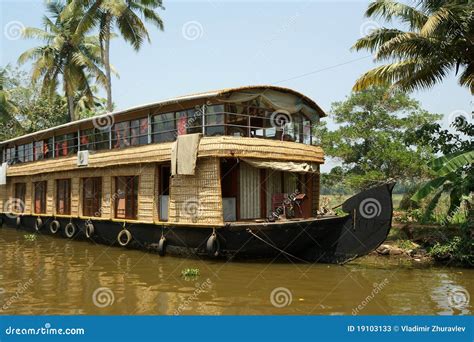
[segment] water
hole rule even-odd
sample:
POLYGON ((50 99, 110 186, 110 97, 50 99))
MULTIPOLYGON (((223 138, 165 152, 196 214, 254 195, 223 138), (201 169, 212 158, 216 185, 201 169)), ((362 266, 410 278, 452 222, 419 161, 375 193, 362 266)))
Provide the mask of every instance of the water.
POLYGON ((5 228, 0 230, 0 314, 30 314, 34 315, 55 314, 147 314, 217 315, 266 314, 370 314, 472 314, 473 307, 469 300, 469 293, 474 293, 474 270, 446 268, 418 268, 389 264, 383 258, 368 259, 361 263, 342 266, 318 264, 313 265, 269 262, 243 263, 164 257, 139 251, 129 250, 41 235, 33 241, 26 240, 24 232, 5 228), (195 278, 184 278, 180 272, 186 268, 199 268, 201 274, 195 278))

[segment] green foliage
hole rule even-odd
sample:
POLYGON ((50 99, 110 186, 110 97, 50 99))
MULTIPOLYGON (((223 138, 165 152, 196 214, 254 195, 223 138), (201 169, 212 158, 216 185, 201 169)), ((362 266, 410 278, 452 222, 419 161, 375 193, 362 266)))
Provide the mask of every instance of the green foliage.
POLYGON ((342 168, 334 172, 335 179, 340 185, 343 178, 347 187, 357 190, 368 186, 375 182, 391 179, 395 180, 420 177, 427 174, 428 170, 426 164, 433 156, 431 147, 427 144, 414 141, 409 144, 406 143, 408 133, 417 130, 426 124, 439 119, 439 115, 432 114, 422 109, 417 101, 410 98, 407 94, 397 91, 389 91, 387 87, 372 87, 364 91, 352 93, 345 101, 333 103, 330 116, 339 127, 335 130, 330 132, 324 124, 317 128, 317 133, 321 138, 321 143, 324 147, 327 155, 334 158, 342 163, 342 168))
POLYGON ((24 236, 25 240, 30 241, 36 241, 37 237, 37 235, 35 234, 25 234, 24 236))
POLYGON ((474 135, 474 125, 458 121, 453 124, 459 134, 453 135, 447 130, 441 130, 440 126, 430 125, 422 128, 413 135, 412 139, 418 137, 432 144, 435 150, 444 152, 444 155, 429 162, 428 165, 431 169, 431 175, 432 179, 422 185, 412 197, 413 201, 420 202, 432 195, 431 201, 426 208, 426 216, 430 215, 444 192, 449 195, 449 207, 446 214, 451 217, 455 211, 464 204, 468 206, 472 205, 470 195, 474 190, 474 140, 472 139, 474 135))
POLYGON ((72 14, 63 16, 66 5, 62 2, 57 0, 46 3, 48 14, 43 19, 43 29, 35 28, 26 28, 23 34, 25 38, 35 38, 43 41, 44 45, 29 49, 19 56, 18 62, 22 64, 28 61, 33 61, 31 78, 33 83, 40 82, 42 96, 54 100, 58 86, 62 85, 67 104, 67 110, 70 122, 76 120, 76 108, 78 94, 85 99, 88 108, 93 108, 95 104, 95 97, 92 90, 91 83, 92 77, 100 85, 106 85, 106 79, 101 67, 101 51, 98 37, 87 35, 81 31, 79 25, 81 17, 72 14))
MULTIPOLYGON (((5 117, 2 112, 0 123, 0 140, 6 140, 17 136, 34 132, 69 122, 66 98, 55 93, 50 96, 46 96, 42 93, 40 84, 32 84, 28 74, 18 69, 8 66, 4 68, 0 68, 0 75, 2 75, 3 85, 3 91, 8 93, 9 100, 15 104, 14 110, 10 109, 6 112, 5 117)), ((94 109, 87 106, 76 106, 76 117, 79 118, 89 117, 103 110, 103 100, 96 100, 94 109)), ((81 104, 80 98, 76 103, 81 104)))
POLYGON ((375 68, 367 72, 359 78, 354 86, 354 90, 362 90, 372 85, 389 84, 394 88, 410 91, 423 88, 430 88, 447 76, 451 70, 455 72, 461 85, 468 88, 474 95, 474 60, 472 54, 474 43, 472 39, 474 32, 474 14, 472 0, 438 1, 428 0, 412 1, 415 6, 391 0, 378 0, 371 2, 365 14, 368 17, 376 19, 380 18, 389 22, 396 22, 407 30, 384 27, 378 28, 356 42, 352 48, 356 50, 367 50, 375 54, 375 62, 391 62, 375 68))
POLYGON ((200 275, 200 272, 198 268, 186 268, 181 271, 181 275, 184 277, 196 277, 200 275))
POLYGON ((456 236, 444 242, 437 242, 429 251, 429 253, 435 260, 463 265, 472 267, 474 264, 474 239, 472 239, 472 225, 471 227, 468 221, 461 227, 461 236, 456 236))

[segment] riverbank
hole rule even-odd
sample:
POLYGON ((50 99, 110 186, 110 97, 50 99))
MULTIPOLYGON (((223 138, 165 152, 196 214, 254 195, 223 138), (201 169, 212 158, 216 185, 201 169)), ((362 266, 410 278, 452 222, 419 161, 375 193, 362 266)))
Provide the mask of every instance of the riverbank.
POLYGON ((425 225, 414 223, 401 223, 393 222, 390 233, 385 242, 367 256, 358 259, 354 262, 363 264, 366 263, 372 264, 378 262, 382 258, 385 265, 387 261, 392 264, 419 267, 430 267, 440 265, 451 267, 461 267, 472 268, 473 265, 469 263, 462 264, 452 258, 448 249, 443 255, 438 252, 440 248, 434 246, 442 246, 457 236, 462 235, 462 228, 458 226, 425 225))

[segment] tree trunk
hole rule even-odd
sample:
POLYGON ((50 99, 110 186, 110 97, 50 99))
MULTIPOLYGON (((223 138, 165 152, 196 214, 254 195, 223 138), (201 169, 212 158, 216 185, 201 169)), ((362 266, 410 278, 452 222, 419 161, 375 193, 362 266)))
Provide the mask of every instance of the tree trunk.
POLYGON ((111 82, 111 78, 110 55, 110 44, 111 26, 111 22, 110 15, 107 15, 106 19, 105 28, 104 38, 103 55, 103 61, 105 69, 106 75, 106 81, 107 103, 107 109, 110 113, 113 110, 111 82))
POLYGON ((66 94, 67 102, 68 111, 69 121, 71 122, 76 120, 74 110, 74 101, 73 96, 67 95, 66 94))

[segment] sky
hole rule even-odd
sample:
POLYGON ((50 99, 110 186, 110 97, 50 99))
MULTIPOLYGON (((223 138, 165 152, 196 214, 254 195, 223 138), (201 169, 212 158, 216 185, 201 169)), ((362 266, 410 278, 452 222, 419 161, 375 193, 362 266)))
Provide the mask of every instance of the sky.
MULTIPOLYGON (((332 102, 343 100, 350 92, 355 80, 363 73, 374 66, 373 59, 369 52, 354 52, 350 48, 356 40, 373 29, 387 24, 381 20, 364 18, 369 1, 291 1, 287 0, 257 1, 202 0, 196 1, 164 0, 165 10, 159 12, 165 24, 165 31, 160 31, 149 25, 151 44, 145 43, 138 53, 120 38, 113 39, 111 49, 111 61, 120 77, 113 79, 113 100, 117 110, 187 94, 231 87, 266 84, 289 87, 302 93, 316 101, 326 112, 330 112, 332 102)), ((41 45, 39 41, 21 39, 18 33, 20 27, 40 27, 44 13, 44 0, 0 0, 0 22, 2 30, 0 38, 0 66, 15 65, 19 55, 30 47, 41 45)), ((455 76, 451 75, 441 84, 431 89, 416 92, 412 94, 426 110, 444 115, 443 124, 447 125, 457 113, 470 113, 473 109, 473 99, 468 90, 458 85, 455 76)), ((29 71, 29 65, 24 65, 25 71, 29 71)))

